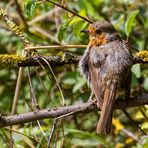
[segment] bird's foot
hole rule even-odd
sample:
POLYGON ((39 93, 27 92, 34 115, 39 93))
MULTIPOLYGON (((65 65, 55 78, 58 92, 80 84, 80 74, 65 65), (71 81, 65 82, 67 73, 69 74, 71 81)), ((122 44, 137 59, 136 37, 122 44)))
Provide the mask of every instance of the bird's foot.
POLYGON ((93 98, 94 94, 92 93, 91 93, 89 98, 87 102, 90 103, 88 102, 93 102, 94 101, 93 98))
POLYGON ((101 110, 102 108, 103 102, 101 101, 97 101, 97 108, 101 110))

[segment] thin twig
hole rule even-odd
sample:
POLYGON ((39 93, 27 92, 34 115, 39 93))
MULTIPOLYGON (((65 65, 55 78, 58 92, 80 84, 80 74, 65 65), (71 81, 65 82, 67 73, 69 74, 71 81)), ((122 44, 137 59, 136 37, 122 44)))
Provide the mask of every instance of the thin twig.
MULTIPOLYGON (((55 107, 56 107, 55 103, 53 101, 50 97, 46 88, 41 78, 40 79, 40 75, 38 73, 36 68, 34 68, 34 69, 39 80, 41 84, 46 95, 48 99, 52 102, 55 107)), ((39 63, 41 66, 42 67, 44 65, 41 65, 40 61, 39 63)))
POLYGON ((45 148, 47 147, 42 144, 42 142, 41 144, 39 140, 32 136, 24 134, 14 129, 13 129, 6 127, 5 128, 6 130, 15 132, 16 133, 22 135, 31 139, 35 141, 41 145, 41 146, 45 148))
POLYGON ((6 12, 9 8, 14 2, 13 0, 10 0, 5 7, 6 12))
POLYGON ((65 136, 64 131, 64 124, 62 119, 61 121, 62 131, 62 135, 60 147, 62 148, 64 145, 64 136, 65 138, 64 134, 65 136))
POLYGON ((46 140, 47 142, 48 140, 48 139, 42 128, 40 123, 38 119, 37 122, 37 123, 41 132, 45 138, 46 140))
POLYGON ((145 107, 141 107, 139 108, 141 113, 146 121, 148 121, 148 116, 146 112, 147 109, 143 108, 145 107))
POLYGON ((20 6, 18 2, 18 0, 14 0, 14 2, 15 2, 18 13, 21 18, 21 19, 23 22, 26 29, 28 29, 28 25, 24 16, 22 13, 21 7, 20 6))
POLYGON ((122 130, 123 134, 124 133, 136 141, 140 144, 141 144, 140 140, 137 138, 139 137, 137 137, 132 133, 126 129, 124 127, 122 130))
MULTIPOLYGON (((37 109, 38 109, 37 106, 38 106, 35 94, 33 87, 32 81, 30 75, 30 70, 28 67, 28 73, 27 71, 28 77, 30 90, 31 104, 32 104, 31 107, 34 107, 30 109, 34 109, 32 110, 37 109)), ((46 135, 42 129, 42 128, 39 121, 37 119, 37 123, 41 132, 47 141, 49 140, 47 138, 46 135)))
POLYGON ((43 20, 47 17, 49 18, 50 17, 53 15, 54 15, 55 9, 57 10, 55 11, 60 11, 62 9, 60 8, 56 8, 54 9, 53 9, 45 14, 40 16, 35 17, 35 18, 28 22, 28 25, 33 25, 33 24, 43 20))
POLYGON ((55 5, 67 11, 80 18, 92 24, 93 22, 87 18, 82 16, 71 10, 61 5, 50 0, 46 0, 46 1, 55 5))
POLYGON ((74 112, 70 112, 70 113, 65 114, 58 117, 56 118, 58 119, 62 119, 74 114, 74 112))
POLYGON ((8 136, 5 134, 5 130, 3 128, 0 133, 1 140, 5 141, 5 143, 7 146, 6 147, 10 148, 10 144, 8 136))
POLYGON ((64 96, 62 90, 60 86, 57 78, 53 71, 51 66, 49 62, 43 57, 41 57, 45 62, 48 66, 56 82, 61 95, 62 100, 63 104, 64 107, 66 104, 64 96))
POLYGON ((59 42, 57 38, 55 37, 53 37, 55 36, 49 33, 45 30, 42 29, 42 28, 35 26, 31 26, 30 28, 30 32, 31 30, 34 31, 35 31, 43 35, 51 40, 52 40, 56 43, 59 44, 59 42))
MULTIPOLYGON (((14 115, 15 114, 17 105, 19 94, 22 81, 23 73, 24 69, 25 68, 21 67, 20 66, 18 74, 17 81, 15 89, 13 101, 11 114, 14 115)), ((26 53, 23 49, 22 56, 26 56, 26 53)))
MULTIPOLYGON (((40 81, 46 92, 48 99, 49 97, 51 101, 56 108, 56 106, 54 102, 49 96, 46 88, 44 84, 39 77, 37 73, 37 75, 40 81)), ((46 72, 46 70, 42 63, 39 61, 35 59, 34 59, 38 64, 39 62, 39 64, 44 71, 46 72)), ((50 81, 50 79, 49 74, 47 72, 47 75, 50 81)))
POLYGON ((138 128, 144 135, 148 135, 139 127, 140 126, 136 124, 136 123, 128 113, 124 108, 123 110, 124 114, 128 117, 132 124, 138 128))
POLYGON ((58 122, 58 118, 57 120, 56 118, 51 129, 50 136, 49 136, 47 148, 50 148, 51 141, 53 137, 54 132, 56 128, 58 122))
POLYGON ((14 144, 14 140, 12 136, 12 131, 9 131, 10 136, 9 147, 9 148, 13 148, 14 144))
POLYGON ((30 93, 30 102, 32 104, 30 104, 32 112, 35 108, 36 110, 37 102, 35 94, 33 87, 32 81, 30 75, 30 69, 28 66, 28 69, 27 74, 29 83, 30 93))
POLYGON ((52 45, 48 46, 39 46, 27 47, 24 49, 28 51, 29 50, 36 50, 49 49, 58 49, 71 48, 85 48, 88 46, 86 45, 52 45))
POLYGON ((54 11, 54 15, 55 15, 54 19, 56 28, 58 31, 60 29, 61 19, 60 18, 61 14, 59 12, 61 11, 58 11, 58 9, 63 10, 57 6, 55 6, 54 11))

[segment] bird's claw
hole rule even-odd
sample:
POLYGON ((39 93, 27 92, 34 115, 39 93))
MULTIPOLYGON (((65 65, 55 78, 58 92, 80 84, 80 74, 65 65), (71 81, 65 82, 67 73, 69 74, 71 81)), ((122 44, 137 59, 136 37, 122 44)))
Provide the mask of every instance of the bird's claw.
POLYGON ((97 108, 101 110, 102 108, 103 102, 97 101, 97 108))
POLYGON ((91 93, 89 98, 87 102, 90 103, 88 102, 93 102, 93 95, 95 94, 91 93))

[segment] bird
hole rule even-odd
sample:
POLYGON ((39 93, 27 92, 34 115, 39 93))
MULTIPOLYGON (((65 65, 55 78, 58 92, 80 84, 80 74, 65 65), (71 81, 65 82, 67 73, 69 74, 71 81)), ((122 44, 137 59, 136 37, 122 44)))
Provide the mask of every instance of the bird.
POLYGON ((131 68, 133 64, 133 56, 130 44, 126 41, 122 39, 117 31, 113 25, 109 21, 103 20, 105 21, 97 21, 89 25, 88 30, 82 30, 89 35, 89 42, 87 47, 79 62, 79 67, 81 75, 87 80, 87 82, 91 89, 92 93, 95 97, 97 102, 97 106, 101 111, 99 120, 97 125, 96 132, 103 134, 109 134, 111 130, 112 119, 113 113, 113 109, 119 90, 123 90, 127 102, 130 97, 131 77, 131 68))

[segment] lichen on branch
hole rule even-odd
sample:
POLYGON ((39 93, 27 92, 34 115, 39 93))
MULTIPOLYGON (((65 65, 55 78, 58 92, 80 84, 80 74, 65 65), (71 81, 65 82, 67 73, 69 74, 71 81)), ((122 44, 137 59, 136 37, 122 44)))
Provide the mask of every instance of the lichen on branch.
POLYGON ((14 67, 18 67, 18 63, 19 64, 25 61, 27 59, 24 57, 19 55, 15 55, 1 54, 0 57, 0 68, 7 68, 14 67))
POLYGON ((143 50, 141 51, 136 54, 137 56, 142 58, 144 62, 145 61, 148 61, 148 51, 147 50, 143 50))
MULTIPOLYGON (((27 57, 22 56, 20 55, 16 55, 0 54, 0 68, 8 68, 19 67, 36 66, 40 66, 39 62, 40 63, 45 66, 47 66, 47 62, 46 64, 45 61, 42 60, 42 58, 46 59, 50 64, 52 66, 61 66, 67 64, 77 64, 81 56, 77 56, 70 53, 66 53, 62 56, 53 56, 35 55, 27 57)), ((139 52, 138 52, 134 58, 133 59, 133 64, 140 63, 147 64, 148 62, 148 51, 144 50, 139 52)))

